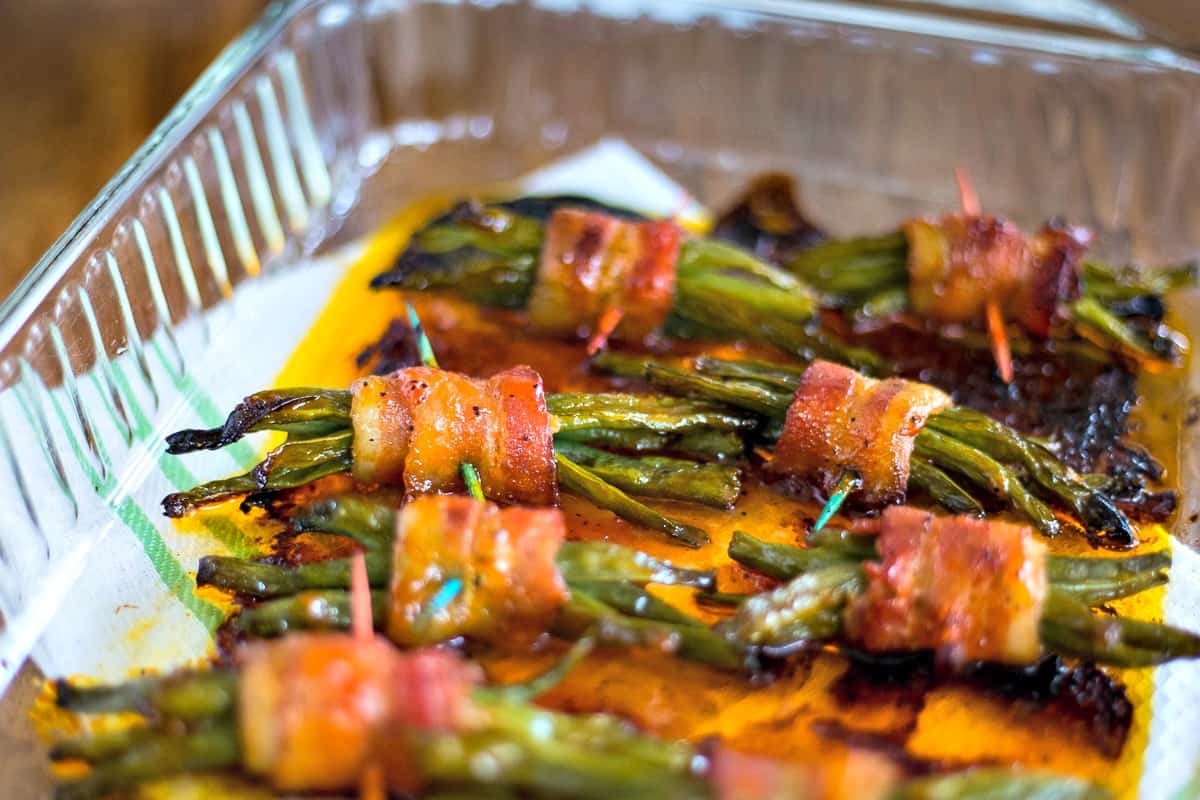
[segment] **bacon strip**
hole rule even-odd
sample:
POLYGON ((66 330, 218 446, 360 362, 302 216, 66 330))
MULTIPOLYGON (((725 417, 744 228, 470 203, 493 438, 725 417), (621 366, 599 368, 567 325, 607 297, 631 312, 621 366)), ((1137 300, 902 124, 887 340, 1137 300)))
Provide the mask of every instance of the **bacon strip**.
MULTIPOLYGON (((424 650, 403 654, 381 637, 363 641, 340 633, 293 635, 277 641, 253 643, 239 652, 242 669, 238 713, 244 762, 249 772, 266 777, 279 791, 331 791, 355 787, 368 765, 378 763, 379 739, 386 734, 454 730, 472 714, 469 693, 475 677, 465 664, 451 654, 424 650)), ((412 766, 398 767, 402 754, 389 753, 390 773, 416 775, 412 766)))
POLYGON ((528 307, 531 325, 538 332, 549 335, 590 337, 606 314, 617 308, 623 313, 613 335, 630 340, 642 340, 664 324, 673 302, 677 260, 683 231, 673 223, 663 221, 629 222, 601 212, 558 208, 549 219, 537 277, 528 307))
POLYGON ((1044 546, 1027 526, 963 516, 939 517, 907 506, 886 509, 878 542, 881 562, 865 564, 868 588, 846 608, 845 623, 848 637, 870 651, 881 652, 932 649, 951 664, 958 666, 973 660, 1020 664, 1032 663, 1041 653, 1038 630, 1047 590, 1044 546))
POLYGON ((460 486, 460 465, 468 462, 478 468, 485 495, 499 501, 546 505, 557 501, 557 484, 551 424, 540 377, 530 367, 518 366, 484 380, 430 367, 410 367, 385 376, 364 377, 352 386, 352 406, 354 478, 366 482, 399 483, 412 495, 454 490, 460 486))
POLYGON ((1026 237, 1015 225, 993 216, 955 212, 938 218, 912 220, 902 227, 908 240, 909 306, 916 313, 943 323, 968 323, 983 320, 987 303, 995 303, 1005 316, 1019 322, 1031 335, 1046 339, 1062 304, 1079 297, 1078 265, 1091 239, 1088 230, 1049 223, 1035 237, 1026 237))
POLYGON ((903 226, 909 245, 909 306, 916 314, 945 323, 966 323, 981 320, 987 301, 997 302, 1006 311, 1020 287, 1030 280, 1031 261, 1028 257, 1024 235, 1012 224, 992 216, 975 216, 954 212, 935 219, 912 220, 903 226))
POLYGON ((566 532, 561 510, 553 509, 505 508, 462 497, 422 497, 405 506, 397 520, 387 633, 393 642, 409 646, 446 641, 460 636, 500 643, 528 640, 540 634, 569 596, 555 559, 566 532))
POLYGON ((859 499, 866 504, 898 503, 905 497, 914 440, 930 415, 952 404, 946 393, 925 384, 900 379, 874 380, 849 368, 824 361, 816 361, 805 371, 788 410, 784 427, 768 468, 776 474, 816 483, 823 492, 830 493, 845 470, 854 470, 864 481, 859 499))
POLYGON ((1014 299, 1012 310, 1015 319, 1033 335, 1043 338, 1049 337, 1054 321, 1064 303, 1077 299, 1080 293, 1079 266, 1091 240, 1091 232, 1084 228, 1048 223, 1030 240, 1029 251, 1032 263, 1030 280, 1024 283, 1014 299))

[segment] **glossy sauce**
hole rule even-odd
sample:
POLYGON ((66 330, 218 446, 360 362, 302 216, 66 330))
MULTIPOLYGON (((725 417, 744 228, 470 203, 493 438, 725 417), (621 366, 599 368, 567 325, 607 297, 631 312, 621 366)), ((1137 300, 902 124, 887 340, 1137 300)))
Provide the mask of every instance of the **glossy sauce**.
MULTIPOLYGON (((956 683, 920 688, 869 682, 847 691, 847 660, 830 652, 792 658, 764 685, 648 649, 632 651, 607 650, 593 655, 541 701, 550 706, 573 711, 609 711, 624 715, 655 734, 697 741, 717 736, 739 750, 804 762, 841 763, 851 739, 894 753, 907 752, 906 763, 917 766, 983 763, 1039 768, 1100 780, 1122 797, 1136 790, 1150 719, 1151 671, 1120 673, 1134 707, 1130 735, 1119 757, 1110 760, 1094 744, 1086 724, 1028 703, 999 699, 971 685, 956 683)), ((483 309, 446 297, 369 290, 369 278, 387 268, 414 228, 445 204, 433 200, 408 210, 377 234, 332 296, 328 305, 274 384, 345 387, 362 374, 354 357, 381 336, 391 319, 402 317, 405 298, 414 301, 443 367, 483 376, 515 364, 530 364, 542 374, 548 391, 605 390, 614 384, 586 371, 582 343, 541 341, 526 334, 524 314, 483 309)), ((721 591, 752 592, 770 583, 732 564, 725 553, 731 533, 739 528, 765 539, 796 544, 818 511, 748 476, 735 510, 724 512, 678 503, 653 503, 664 512, 709 531, 713 543, 695 552, 674 546, 657 533, 630 525, 570 495, 561 498, 571 539, 604 540, 630 545, 685 566, 717 567, 721 591)), ((485 657, 482 662, 493 681, 511 682, 540 670, 556 660, 562 647, 552 641, 536 653, 485 657)), ((1160 409, 1141 409, 1141 436, 1174 475, 1174 417, 1160 419, 1160 409)), ((1113 605, 1122 613, 1161 619, 1163 590, 1159 589, 1113 605)), ((240 515, 234 503, 201 513, 230 516, 263 542, 277 531, 258 514, 240 515)), ((662 597, 713 622, 720 618, 691 602, 691 589, 653 588, 662 597)), ((1088 550, 1084 541, 1065 537, 1050 544, 1054 552, 1088 550)), ((1166 533, 1158 527, 1143 532, 1147 548, 1161 547, 1166 533)), ((751 350, 727 345, 707 349, 726 356, 751 350)), ((206 599, 217 599, 221 593, 202 589, 206 599)))

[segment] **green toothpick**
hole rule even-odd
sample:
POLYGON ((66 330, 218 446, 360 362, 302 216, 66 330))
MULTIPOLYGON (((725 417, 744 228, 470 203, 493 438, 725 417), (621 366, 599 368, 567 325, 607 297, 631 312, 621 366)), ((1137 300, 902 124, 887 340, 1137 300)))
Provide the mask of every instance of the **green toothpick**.
POLYGON ((417 340, 418 351, 422 364, 428 367, 438 368, 439 364, 433 350, 431 343, 411 302, 406 302, 407 315, 410 326, 417 340))
POLYGON ((832 517, 837 514, 849 494, 861 488, 862 484, 861 477, 855 472, 847 469, 839 478, 834 491, 826 502, 813 528, 812 533, 820 531, 832 517))
POLYGON ((477 470, 473 464, 463 462, 460 467, 460 472, 468 490, 468 494, 473 498, 481 501, 485 499, 480 477, 477 470))
MULTIPOLYGON (((416 338, 420 358, 423 365, 432 368, 440 368, 430 341, 412 304, 408 302, 406 306, 407 315, 410 326, 416 338)), ((460 472, 470 496, 474 499, 481 501, 486 500, 477 468, 472 464, 463 462, 460 466, 460 472)))

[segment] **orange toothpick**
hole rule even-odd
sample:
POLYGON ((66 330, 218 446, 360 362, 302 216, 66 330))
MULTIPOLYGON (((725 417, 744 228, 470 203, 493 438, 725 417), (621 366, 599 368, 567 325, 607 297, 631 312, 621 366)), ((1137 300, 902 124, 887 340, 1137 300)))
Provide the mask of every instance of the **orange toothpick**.
POLYGON ((1010 347, 1005 325, 999 306, 992 300, 986 304, 987 326, 994 359, 1002 379, 1006 383, 1011 383, 1013 375, 1013 368, 1010 347))
POLYGON ((961 206, 964 213, 971 216, 979 216, 981 212, 981 205, 972 180, 966 170, 961 166, 955 168, 954 172, 959 192, 961 206))
MULTIPOLYGON (((1005 383, 1011 383, 1013 372, 1011 350, 1001 309, 995 301, 989 301, 985 306, 987 327, 994 359, 1001 377, 1005 383)), ((959 192, 961 206, 964 213, 970 216, 979 216, 981 212, 981 205, 972 180, 966 170, 960 166, 955 168, 954 172, 959 192)))
POLYGON ((588 342, 586 351, 588 356, 593 356, 605 347, 609 338, 619 325, 624 316, 624 310, 619 307, 608 307, 602 314, 598 322, 596 332, 588 342))
POLYGON ((753 452, 761 458, 765 462, 769 463, 774 459, 774 455, 769 451, 761 447, 754 447, 753 452))
POLYGON ((364 554, 360 551, 353 556, 351 574, 351 625, 353 636, 360 641, 366 641, 372 639, 374 635, 372 609, 369 582, 364 554))
POLYGON ((371 763, 364 768, 359 785, 359 800, 387 800, 387 795, 383 771, 377 763, 371 763))

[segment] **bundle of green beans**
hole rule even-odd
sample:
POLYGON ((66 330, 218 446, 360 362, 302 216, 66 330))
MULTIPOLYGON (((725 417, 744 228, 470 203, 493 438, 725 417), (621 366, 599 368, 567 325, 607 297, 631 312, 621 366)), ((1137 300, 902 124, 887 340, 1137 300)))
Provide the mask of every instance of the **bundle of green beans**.
MULTIPOLYGON (((1050 503, 1069 511, 1092 539, 1108 547, 1127 548, 1136 543, 1136 533, 1126 517, 1103 491, 1083 480, 1046 448, 980 412, 957 405, 930 416, 924 429, 916 436, 908 485, 924 490, 936 502, 955 513, 982 513, 981 499, 1005 502, 1047 536, 1057 536, 1062 526, 1050 503)), ((644 378, 658 388, 684 396, 722 403, 764 417, 766 438, 777 438, 804 368, 754 361, 732 361, 709 358, 695 359, 690 368, 612 353, 602 353, 593 360, 593 367, 610 373, 644 378)))
MULTIPOLYGON (((607 800, 612 797, 652 800, 730 800, 727 787, 713 782, 708 757, 688 743, 657 738, 638 731, 616 717, 600 713, 572 715, 539 708, 529 701, 556 682, 587 649, 575 648, 561 664, 524 685, 476 688, 471 700, 480 712, 467 730, 413 737, 413 757, 427 787, 420 796, 431 798, 473 797, 506 798, 526 797, 607 800)), ((144 715, 144 723, 112 733, 91 734, 57 743, 51 758, 88 761, 90 770, 80 778, 60 782, 55 793, 58 800, 85 800, 135 790, 140 784, 193 772, 237 772, 244 766, 236 713, 241 685, 237 672, 222 669, 185 672, 112 686, 81 688, 59 683, 58 705, 81 715, 132 711, 144 715)), ((1058 800, 1103 800, 1105 792, 1079 779, 993 768, 981 768, 896 781, 887 791, 888 800, 995 800, 999 798, 1054 798, 1058 800)))
MULTIPOLYGON (((477 688, 471 696, 478 713, 469 728, 457 732, 431 733, 412 739, 413 756, 425 783, 436 793, 441 788, 464 790, 487 787, 551 797, 604 798, 614 792, 631 798, 706 798, 704 778, 695 767, 695 754, 688 745, 651 738, 612 716, 602 714, 572 715, 544 710, 529 703, 531 696, 553 684, 587 649, 583 649, 547 674, 523 686, 477 688), (493 767, 482 774, 476 766, 485 761, 493 767)), ((82 714, 134 711, 146 716, 146 724, 114 733, 95 734, 59 743, 51 752, 55 759, 85 759, 92 767, 82 778, 58 784, 56 795, 60 800, 94 798, 135 788, 138 784, 187 772, 236 771, 243 766, 237 712, 241 687, 236 671, 219 669, 185 672, 113 686, 78 688, 60 682, 57 702, 61 707, 82 714)))
MULTIPOLYGON (((743 532, 734 533, 729 549, 730 557, 743 566, 786 583, 762 594, 739 597, 722 596, 722 602, 738 604, 736 616, 721 625, 724 633, 739 644, 785 652, 817 642, 836 639, 841 630, 845 602, 865 589, 861 561, 875 558, 873 537, 828 530, 820 532, 810 548, 763 541, 743 532)), ((1050 589, 1039 629, 1042 645, 1051 653, 1118 667, 1147 667, 1179 658, 1200 658, 1200 635, 1167 625, 1090 612, 1090 608, 1165 584, 1171 559, 1167 551, 1112 558, 1090 558, 1048 555, 1046 563, 1050 589)))
MULTIPOLYGON (((827 358, 873 373, 887 372, 887 364, 871 351, 849 345, 819 322, 817 296, 796 277, 728 244, 699 236, 684 239, 677 262, 674 305, 665 332, 686 338, 743 338, 766 343, 804 359, 827 358)), ((523 309, 533 289, 548 216, 555 207, 599 207, 595 202, 572 198, 528 198, 505 203, 482 205, 466 201, 417 232, 392 269, 376 277, 372 285, 417 290, 448 289, 478 304, 523 309)), ((631 213, 604 207, 607 212, 628 217, 631 213)))
MULTIPOLYGON (((753 654, 714 634, 708 627, 652 595, 643 586, 648 583, 712 589, 715 573, 681 568, 630 548, 604 542, 563 542, 555 559, 559 571, 571 594, 567 605, 555 619, 545 620, 549 632, 571 639, 590 631, 604 643, 619 646, 669 643, 677 655, 725 670, 754 669, 753 654)), ((223 556, 203 557, 197 571, 197 583, 221 588, 261 602, 241 610, 231 623, 235 631, 252 637, 276 637, 296 630, 349 629, 351 560, 333 559, 288 566, 223 556)), ((293 529, 346 535, 363 545, 369 584, 376 590, 387 586, 392 573, 394 514, 387 506, 352 495, 321 500, 296 510, 291 519, 293 529)), ((388 611, 385 591, 372 591, 373 619, 385 630, 388 611)))
MULTIPOLYGON (((717 462, 741 456, 745 446, 740 434, 758 424, 753 418, 713 403, 666 396, 567 393, 547 395, 547 405, 556 425, 555 446, 560 486, 629 521, 662 532, 679 544, 696 548, 709 540, 705 531, 668 518, 631 496, 684 500, 720 508, 731 507, 741 489, 737 467, 717 462), (639 452, 629 456, 601 450, 597 446, 639 452)), ((298 388, 265 391, 249 396, 231 412, 225 424, 219 428, 179 431, 167 437, 168 453, 176 454, 223 448, 250 433, 269 430, 287 433, 287 440, 246 473, 202 484, 163 499, 166 515, 179 517, 201 506, 244 494, 290 489, 351 468, 353 438, 349 390, 298 388)))
MULTIPOLYGON (((1183 336, 1161 324, 1146 332, 1130 324, 1128 316, 1141 316, 1147 303, 1129 303, 1136 298, 1153 298, 1161 316, 1161 297, 1176 288, 1196 285, 1197 267, 1194 263, 1154 270, 1116 269, 1098 260, 1085 260, 1080 268, 1081 294, 1064 311, 1077 330, 1086 330, 1093 341, 1103 341, 1107 350, 1127 353, 1141 360, 1179 363, 1185 346, 1183 336)), ((845 309, 861 318, 882 318, 908 309, 908 240, 904 233, 898 232, 879 236, 826 241, 790 256, 784 267, 821 293, 823 305, 845 309)))

